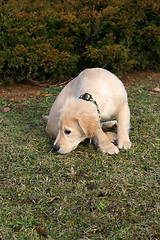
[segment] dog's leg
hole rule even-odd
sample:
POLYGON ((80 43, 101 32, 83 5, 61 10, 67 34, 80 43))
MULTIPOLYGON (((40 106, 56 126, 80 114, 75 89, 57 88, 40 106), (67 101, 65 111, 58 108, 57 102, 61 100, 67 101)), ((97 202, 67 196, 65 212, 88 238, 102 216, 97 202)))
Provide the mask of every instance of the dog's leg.
POLYGON ((115 133, 109 132, 105 132, 109 129, 107 128, 111 128, 117 126, 117 121, 115 120, 111 121, 103 122, 102 125, 102 129, 105 133, 107 137, 109 140, 110 141, 113 143, 117 140, 117 134, 115 133))
POLYGON ((129 108, 127 102, 122 108, 118 115, 117 116, 118 128, 117 133, 118 131, 118 148, 119 148, 122 149, 120 148, 129 149, 131 147, 131 143, 129 137, 129 133, 130 117, 130 113, 129 108))
POLYGON ((97 145, 101 152, 106 153, 113 154, 117 154, 119 151, 117 147, 112 143, 110 141, 107 136, 103 131, 101 128, 97 128, 94 133, 93 138, 94 143, 97 145))
POLYGON ((115 133, 109 132, 105 132, 106 135, 110 142, 111 141, 113 144, 117 139, 117 134, 115 133))
POLYGON ((109 130, 107 129, 109 128, 113 128, 111 127, 117 126, 117 121, 115 120, 111 121, 104 122, 102 123, 102 127, 103 131, 109 130))
POLYGON ((56 138, 58 133, 59 129, 58 125, 56 121, 56 118, 52 119, 49 121, 49 119, 47 123, 46 130, 47 134, 54 139, 56 138))

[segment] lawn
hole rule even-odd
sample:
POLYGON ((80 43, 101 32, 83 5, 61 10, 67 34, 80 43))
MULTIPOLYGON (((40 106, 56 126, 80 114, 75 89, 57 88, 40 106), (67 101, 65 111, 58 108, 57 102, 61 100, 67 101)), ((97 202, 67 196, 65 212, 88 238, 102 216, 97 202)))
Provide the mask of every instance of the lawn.
MULTIPOLYGON (((47 114, 56 96, 50 95, 13 100, 1 97, 0 106, 0 138, 1 142, 0 151, 1 180, 0 240, 7 240, 15 239, 20 240, 54 239, 69 240, 77 239, 96 240, 104 239, 113 240, 121 239, 125 240, 160 239, 160 175, 159 144, 160 128, 159 93, 151 90, 159 84, 148 82, 146 77, 146 81, 127 87, 131 117, 131 124, 130 135, 133 147, 127 151, 122 149, 118 155, 103 154, 97 151, 94 145, 90 145, 88 140, 80 144, 77 149, 67 155, 62 155, 52 152, 52 141, 45 133, 45 123, 41 118, 42 114, 47 114), (9 106, 9 112, 4 112, 5 108, 9 106)), ((60 90, 54 89, 56 93, 60 90)))

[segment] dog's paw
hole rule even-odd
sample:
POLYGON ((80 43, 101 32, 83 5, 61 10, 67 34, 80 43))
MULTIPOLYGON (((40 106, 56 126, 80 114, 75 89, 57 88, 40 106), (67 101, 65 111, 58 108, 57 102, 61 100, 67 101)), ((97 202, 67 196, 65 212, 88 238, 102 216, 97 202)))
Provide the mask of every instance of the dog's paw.
POLYGON ((48 121, 48 116, 42 115, 42 119, 46 121, 48 121))
POLYGON ((115 133, 109 132, 105 132, 106 135, 109 140, 113 143, 117 140, 117 134, 115 133))
POLYGON ((126 150, 131 148, 131 144, 130 140, 127 140, 123 141, 119 141, 118 144, 118 148, 122 149, 122 148, 126 150))
POLYGON ((109 144, 108 144, 102 147, 100 147, 100 151, 104 153, 113 154, 118 154, 119 152, 118 148, 113 144, 111 143, 109 144))

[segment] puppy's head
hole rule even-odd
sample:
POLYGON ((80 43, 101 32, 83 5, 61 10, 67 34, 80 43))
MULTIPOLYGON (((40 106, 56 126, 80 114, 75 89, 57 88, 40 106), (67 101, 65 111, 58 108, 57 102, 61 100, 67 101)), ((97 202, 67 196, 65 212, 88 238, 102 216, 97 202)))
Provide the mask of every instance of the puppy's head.
POLYGON ((72 99, 67 102, 64 107, 61 111, 60 116, 59 127, 59 131, 56 139, 54 143, 54 147, 59 153, 63 154, 71 152, 71 151, 77 147, 79 143, 83 141, 87 138, 91 138, 93 135, 95 131, 100 125, 98 114, 96 108, 93 103, 91 103, 87 104, 84 100, 76 99, 72 99))

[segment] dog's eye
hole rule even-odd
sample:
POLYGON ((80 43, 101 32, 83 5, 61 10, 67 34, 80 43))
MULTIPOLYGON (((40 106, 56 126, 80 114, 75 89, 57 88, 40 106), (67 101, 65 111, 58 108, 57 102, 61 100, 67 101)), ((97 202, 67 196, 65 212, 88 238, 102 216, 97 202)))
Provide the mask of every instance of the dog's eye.
POLYGON ((64 131, 66 135, 68 135, 72 132, 70 130, 66 130, 64 131))

